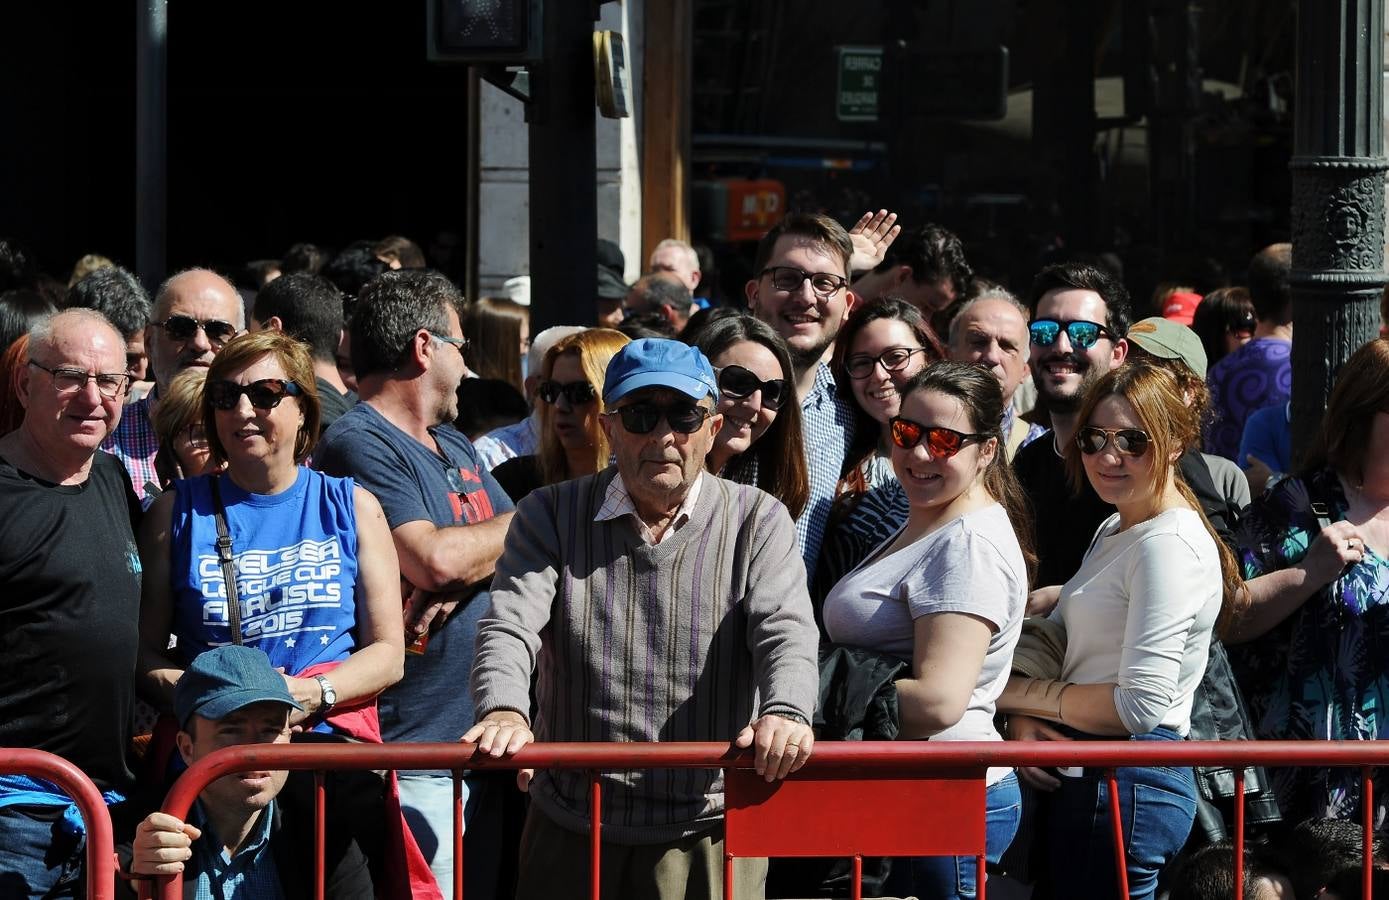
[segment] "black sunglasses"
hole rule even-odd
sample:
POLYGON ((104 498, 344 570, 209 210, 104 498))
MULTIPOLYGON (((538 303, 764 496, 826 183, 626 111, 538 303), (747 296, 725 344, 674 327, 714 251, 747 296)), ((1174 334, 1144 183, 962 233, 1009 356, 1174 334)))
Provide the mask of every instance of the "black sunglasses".
POLYGON ((924 440, 931 457, 938 459, 947 459, 957 454, 967 442, 987 440, 990 436, 985 434, 969 434, 939 426, 929 426, 898 416, 890 420, 890 436, 893 443, 898 447, 905 450, 914 448, 924 440))
POLYGON ((1042 346, 1052 346, 1064 329, 1073 348, 1080 350, 1087 350, 1095 344, 1101 336, 1114 340, 1114 335, 1103 324, 1082 320, 1063 321, 1052 319, 1037 319, 1029 324, 1029 332, 1032 343, 1042 346))
POLYGON ((201 320, 185 315, 171 315, 163 322, 154 323, 165 330, 169 337, 177 341, 184 342, 190 340, 199 329, 203 330, 210 343, 220 345, 225 343, 239 332, 235 325, 222 320, 201 320))
POLYGON ((295 396, 301 393, 300 387, 294 382, 281 379, 269 378, 258 380, 246 385, 242 385, 225 380, 208 383, 206 389, 209 402, 215 409, 225 411, 235 409, 241 396, 245 394, 254 408, 265 410, 275 409, 286 396, 295 396))
POLYGON ((1093 455, 1102 451, 1112 442, 1114 448, 1117 453, 1135 458, 1143 456, 1147 451, 1151 442, 1150 436, 1144 431, 1137 429, 1125 429, 1109 430, 1086 425, 1078 430, 1076 440, 1081 452, 1087 455, 1093 455))
POLYGON ((647 403, 628 405, 606 414, 619 416, 625 430, 633 434, 647 434, 654 430, 663 417, 673 431, 682 434, 689 434, 698 430, 706 418, 711 415, 710 411, 693 403, 678 403, 663 407, 647 403))
POLYGON ((597 394, 591 383, 587 381, 577 381, 562 384, 554 380, 542 382, 537 390, 538 395, 543 402, 554 405, 562 395, 571 407, 581 406, 591 402, 596 398, 597 394))
POLYGON ((761 380, 752 372, 746 368, 738 365, 727 365, 718 370, 718 386, 721 392, 735 399, 746 399, 756 392, 761 391, 763 406, 775 410, 781 407, 787 396, 787 381, 782 378, 761 380))

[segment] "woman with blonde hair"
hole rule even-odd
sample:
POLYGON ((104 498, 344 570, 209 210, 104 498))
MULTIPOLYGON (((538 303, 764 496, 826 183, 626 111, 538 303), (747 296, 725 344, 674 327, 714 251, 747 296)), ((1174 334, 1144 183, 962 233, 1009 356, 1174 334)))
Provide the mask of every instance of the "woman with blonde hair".
MULTIPOLYGON (((1085 396, 1074 441, 1066 447, 1065 466, 1074 485, 1086 478, 1102 500, 1118 509, 1098 529, 1077 573, 1063 586, 1051 619, 1065 635, 1065 651, 1057 680, 1011 676, 997 708, 1009 715, 1009 737, 1021 740, 1083 740, 1121 737, 1137 741, 1180 741, 1189 733, 1194 695, 1207 665, 1213 629, 1227 627, 1246 595, 1232 552, 1219 540, 1182 476, 1177 460, 1199 441, 1199 422, 1172 373, 1154 365, 1131 363, 1103 375, 1085 396)), ((1101 769, 1062 769, 1053 774, 1025 766, 1019 774, 1046 797, 1037 830, 1050 862, 1050 886, 1055 896, 1110 897, 1115 889, 1113 836, 1108 818, 1094 812, 1109 805, 1107 782, 1101 769)), ((1191 768, 1128 767, 1117 769, 1130 898, 1152 898, 1159 873, 1185 845, 1197 808, 1197 790, 1191 768)))
POLYGON ((563 338, 547 352, 542 363, 541 380, 536 390, 540 416, 538 453, 506 460, 491 472, 515 503, 536 488, 594 473, 608 467, 611 452, 600 422, 603 411, 602 388, 609 361, 630 339, 613 329, 594 328, 563 338))
POLYGON ((159 494, 170 488, 175 480, 193 477, 218 470, 221 466, 212 461, 202 414, 202 395, 207 372, 203 368, 193 367, 178 374, 161 397, 153 422, 160 444, 155 459, 155 472, 160 483, 146 485, 145 502, 147 508, 159 494))

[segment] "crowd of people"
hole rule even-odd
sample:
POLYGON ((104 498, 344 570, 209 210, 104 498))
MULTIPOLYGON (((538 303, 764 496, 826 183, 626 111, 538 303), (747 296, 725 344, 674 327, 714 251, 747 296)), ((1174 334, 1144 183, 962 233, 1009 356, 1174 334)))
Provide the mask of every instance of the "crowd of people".
MULTIPOLYGON (((574 323, 531 334, 524 278, 505 297, 467 298, 404 237, 358 242, 334 254, 308 244, 226 276, 202 267, 174 273, 152 293, 111 260, 83 256, 67 285, 34 270, 11 241, 0 250, 0 745, 48 750, 75 762, 103 791, 116 827, 123 891, 144 878, 183 872, 188 897, 299 897, 313 868, 313 780, 269 770, 222 778, 206 788, 185 822, 154 810, 178 773, 218 747, 271 742, 472 742, 482 756, 509 757, 533 741, 716 741, 751 750, 754 771, 771 783, 802 768, 820 740, 1376 740, 1388 729, 1389 678, 1378 651, 1389 629, 1389 338, 1370 340, 1344 365, 1305 458, 1292 454, 1290 246, 1259 250, 1239 286, 1165 289, 1142 311, 1104 260, 1054 261, 1016 294, 972 271, 959 238, 935 224, 905 230, 882 210, 845 227, 825 215, 790 213, 761 240, 743 298, 711 303, 699 252, 681 240, 662 241, 630 287, 616 246, 603 242, 594 296, 574 296, 574 323)), ((332 774, 325 862, 329 897, 452 897, 455 780, 447 770, 332 774)), ((468 897, 585 897, 591 781, 581 772, 472 770, 462 777, 468 897)), ((1095 768, 994 768, 985 775, 987 862, 1039 898, 1111 897, 1117 884, 1107 778, 1095 768)), ((719 770, 626 770, 601 774, 604 897, 722 897, 724 788, 719 770)), ((1358 897, 1360 817, 1384 826, 1384 790, 1362 797, 1358 770, 1249 769, 1245 897, 1358 897)), ((1199 898, 1231 894, 1233 789, 1229 770, 1148 766, 1117 770, 1129 897, 1199 898)), ((85 888, 83 829, 69 798, 40 778, 0 775, 0 896, 77 897, 85 888)), ((934 899, 977 896, 973 856, 883 860, 867 874, 878 893, 934 899)), ((834 896, 843 874, 802 860, 738 859, 737 896, 834 896)))

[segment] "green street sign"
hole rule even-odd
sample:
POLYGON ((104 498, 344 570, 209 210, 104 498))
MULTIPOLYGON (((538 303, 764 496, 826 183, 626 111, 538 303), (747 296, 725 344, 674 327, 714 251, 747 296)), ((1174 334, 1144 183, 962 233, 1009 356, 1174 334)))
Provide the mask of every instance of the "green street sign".
POLYGON ((838 68, 836 113, 839 121, 854 122, 874 122, 878 120, 880 88, 883 65, 883 51, 881 47, 854 47, 844 46, 837 48, 839 61, 838 68))

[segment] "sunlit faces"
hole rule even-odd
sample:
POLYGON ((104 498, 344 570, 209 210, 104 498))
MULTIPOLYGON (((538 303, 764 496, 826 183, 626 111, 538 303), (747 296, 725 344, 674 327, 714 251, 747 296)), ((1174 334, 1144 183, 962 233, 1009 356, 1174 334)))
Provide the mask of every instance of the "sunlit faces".
POLYGON ((923 349, 913 330, 899 319, 877 319, 870 322, 857 332, 845 360, 850 369, 850 382, 855 400, 875 421, 884 424, 900 410, 900 388, 931 361, 927 352, 917 352, 923 349), (900 368, 889 369, 894 350, 903 352, 894 355, 901 357, 900 368), (867 372, 862 378, 856 374, 866 366, 867 372))
MULTIPOLYGON (((265 701, 251 704, 230 713, 218 720, 207 719, 195 714, 188 723, 188 732, 178 732, 177 743, 184 761, 190 764, 217 750, 235 746, 269 743, 288 743, 290 738, 288 721, 289 707, 279 702, 265 701)), ((226 776, 215 781, 204 789, 203 795, 214 808, 249 811, 265 809, 283 788, 289 774, 285 771, 262 770, 226 776)))
POLYGON ((979 299, 965 308, 950 328, 955 336, 950 351, 953 360, 986 366, 1001 383, 1005 402, 1010 402, 1017 387, 1027 375, 1030 351, 1027 323, 1021 310, 1007 300, 979 299))
POLYGON ((697 255, 679 246, 668 245, 659 248, 651 255, 649 268, 651 272, 668 272, 674 275, 693 292, 699 282, 699 267, 697 255))
MULTIPOLYGON (((256 408, 247 395, 241 394, 230 410, 216 410, 215 417, 218 438, 226 454, 229 466, 233 469, 249 463, 265 465, 293 465, 296 439, 305 421, 298 398, 286 395, 273 409, 256 408)), ((273 354, 265 354, 247 365, 229 372, 225 380, 237 385, 249 385, 264 379, 290 380, 278 357, 273 354)))
MULTIPOLYGON (((909 450, 890 443, 891 462, 913 510, 933 509, 942 510, 979 487, 984 471, 997 451, 997 439, 966 441, 957 452, 947 458, 933 457, 925 439, 909 450)), ((941 427, 970 435, 979 431, 958 399, 936 391, 917 390, 902 401, 900 415, 928 428, 941 427)))
MULTIPOLYGON (((1053 342, 1046 346, 1031 344, 1030 363, 1033 380, 1051 412, 1072 413, 1078 409, 1086 388, 1106 372, 1122 363, 1126 357, 1127 344, 1104 333, 1088 350, 1075 347, 1063 327, 1053 342)), ((1080 289, 1059 289, 1047 292, 1040 300, 1033 320, 1050 319, 1058 322, 1085 321, 1102 324, 1106 323, 1107 305, 1097 292, 1080 289)))
MULTIPOLYGON (((1150 440, 1141 456, 1122 453, 1115 445, 1124 443, 1112 437, 1098 453, 1081 453, 1081 459, 1091 485, 1101 500, 1118 508, 1142 508, 1156 499, 1160 477, 1159 466, 1171 466, 1177 458, 1163 459, 1150 440)), ((1129 430, 1148 431, 1129 402, 1121 395, 1110 395, 1099 401, 1084 426, 1115 432, 1129 430)))
POLYGON ((18 368, 18 394, 25 408, 25 428, 50 452, 58 453, 70 450, 89 456, 118 424, 125 398, 124 391, 113 397, 105 397, 95 379, 88 379, 80 389, 61 390, 53 371, 71 370, 88 374, 124 374, 126 369, 125 340, 110 327, 73 317, 55 321, 51 345, 31 348, 34 363, 18 368))
MULTIPOLYGON (((662 388, 638 390, 624 397, 600 420, 617 461, 618 470, 629 493, 636 497, 661 499, 693 483, 703 467, 715 436, 722 425, 722 417, 716 414, 705 419, 693 432, 686 434, 673 430, 664 414, 649 433, 635 434, 626 429, 620 415, 622 407, 641 404, 664 408, 693 402, 686 394, 662 388)), ((709 405, 707 398, 700 403, 709 405)))
MULTIPOLYGON (((439 340, 430 340, 430 368, 438 391, 439 409, 436 420, 438 424, 454 423, 458 416, 457 387, 468 372, 458 345, 439 340)), ((463 340, 460 318, 450 304, 447 310, 447 325, 446 336, 458 340, 463 340)))
POLYGON ((230 284, 214 273, 204 270, 194 270, 175 277, 167 288, 167 306, 156 313, 162 317, 159 322, 152 321, 146 328, 144 342, 151 374, 158 385, 167 386, 178 372, 193 366, 208 367, 223 344, 209 338, 208 327, 217 332, 218 326, 210 323, 230 323, 239 330, 244 316, 241 297, 230 284), (201 325, 184 334, 180 329, 174 328, 183 336, 177 337, 162 324, 181 317, 191 318, 201 325))
MULTIPOLYGON (((778 411, 767 405, 762 391, 758 390, 746 397, 737 398, 723 392, 716 411, 723 415, 723 423, 714 442, 728 451, 729 456, 743 453, 759 440, 775 420, 778 411)), ((713 358, 710 363, 717 369, 735 365, 745 368, 762 382, 785 378, 779 362, 771 350, 759 343, 752 341, 743 341, 735 344, 713 358)))
MULTIPOLYGON (((549 421, 562 446, 567 450, 591 448, 598 433, 599 404, 596 395, 586 403, 574 404, 561 392, 550 406, 549 421)), ((564 353, 555 359, 549 380, 563 386, 579 382, 588 383, 577 353, 564 353)))
MULTIPOLYGON (((755 316, 769 325, 785 339, 798 369, 803 370, 820 358, 833 343, 848 315, 851 300, 847 288, 842 287, 823 296, 816 293, 808 278, 793 291, 778 290, 773 286, 771 274, 762 274, 747 283, 745 290, 750 309, 755 316)), ((787 234, 777 239, 765 268, 790 267, 806 273, 827 273, 840 278, 846 277, 844 260, 829 247, 809 237, 787 234)))

